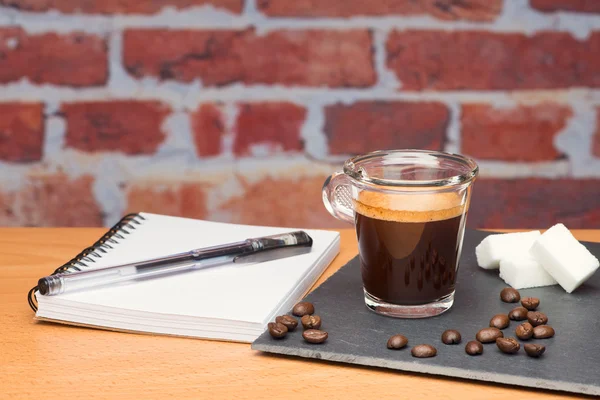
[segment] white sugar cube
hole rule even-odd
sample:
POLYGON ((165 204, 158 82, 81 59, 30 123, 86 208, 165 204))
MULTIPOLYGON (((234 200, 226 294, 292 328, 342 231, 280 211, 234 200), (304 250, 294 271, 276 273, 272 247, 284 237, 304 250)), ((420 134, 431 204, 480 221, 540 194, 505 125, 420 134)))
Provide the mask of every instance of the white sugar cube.
POLYGON ((566 292, 571 293, 593 274, 596 271, 600 264, 597 258, 589 252, 586 247, 577 241, 566 227, 562 224, 557 224, 549 229, 535 241, 530 251, 533 256, 543 267, 563 288, 566 292))
POLYGON ((557 284, 556 280, 546 271, 538 261, 529 254, 511 256, 504 258, 500 261, 500 268, 499 275, 507 284, 516 289, 521 289, 545 286, 553 285, 557 284))
POLYGON ((541 235, 540 231, 535 231, 499 234, 491 235, 485 238, 476 248, 476 254, 478 265, 485 269, 499 269, 500 260, 510 255, 518 255, 527 254, 533 244, 541 235))

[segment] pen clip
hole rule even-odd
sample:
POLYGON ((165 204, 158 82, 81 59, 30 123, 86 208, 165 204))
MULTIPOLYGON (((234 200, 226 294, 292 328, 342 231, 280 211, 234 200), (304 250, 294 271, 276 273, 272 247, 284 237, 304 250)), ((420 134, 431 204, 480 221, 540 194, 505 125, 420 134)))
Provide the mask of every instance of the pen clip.
POLYGON ((303 231, 294 232, 269 236, 247 240, 252 243, 255 251, 235 257, 233 260, 234 263, 252 263, 269 261, 309 253, 313 242, 311 237, 303 231))

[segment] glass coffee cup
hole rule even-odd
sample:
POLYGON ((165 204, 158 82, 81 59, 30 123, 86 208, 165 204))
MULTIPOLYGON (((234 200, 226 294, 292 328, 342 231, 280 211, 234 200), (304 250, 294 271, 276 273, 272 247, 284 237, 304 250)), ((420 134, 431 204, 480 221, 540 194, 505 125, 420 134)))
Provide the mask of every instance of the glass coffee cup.
POLYGON ((347 159, 342 170, 328 177, 323 186, 323 201, 326 208, 334 217, 355 225, 358 242, 365 303, 368 308, 380 314, 401 318, 422 318, 438 315, 450 309, 454 300, 455 286, 472 186, 478 174, 478 166, 474 161, 461 155, 425 150, 396 150, 374 152, 347 159))

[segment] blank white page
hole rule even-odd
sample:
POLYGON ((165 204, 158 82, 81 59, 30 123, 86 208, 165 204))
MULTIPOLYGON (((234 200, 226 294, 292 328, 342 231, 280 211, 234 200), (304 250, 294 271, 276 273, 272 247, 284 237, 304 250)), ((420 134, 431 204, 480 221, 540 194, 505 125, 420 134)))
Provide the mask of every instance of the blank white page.
MULTIPOLYGON (((55 296, 43 296, 48 303, 78 302, 90 306, 110 307, 116 313, 122 310, 185 316, 263 324, 275 307, 285 299, 311 270, 327 250, 331 251, 339 236, 337 232, 303 229, 314 239, 311 253, 255 264, 230 264, 182 274, 130 283, 113 287, 106 287, 55 296)), ((299 230, 294 228, 261 227, 212 222, 146 213, 141 213, 145 220, 133 230, 111 250, 95 263, 90 264, 90 268, 99 268, 142 260, 203 247, 244 240, 249 238, 299 230)))

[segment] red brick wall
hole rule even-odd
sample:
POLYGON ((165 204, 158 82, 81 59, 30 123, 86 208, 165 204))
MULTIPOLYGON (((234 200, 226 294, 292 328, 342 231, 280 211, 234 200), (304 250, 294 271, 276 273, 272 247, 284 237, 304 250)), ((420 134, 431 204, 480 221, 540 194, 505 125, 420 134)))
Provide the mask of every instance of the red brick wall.
POLYGON ((223 221, 303 227, 345 226, 326 214, 319 195, 323 180, 351 155, 377 149, 422 148, 459 152, 478 159, 482 175, 475 185, 469 224, 474 227, 516 227, 543 228, 560 221, 572 228, 600 228, 600 4, 593 0, 420 0, 134 0, 0 0, 0 225, 100 226, 113 224, 127 211, 146 211, 223 221))

